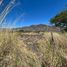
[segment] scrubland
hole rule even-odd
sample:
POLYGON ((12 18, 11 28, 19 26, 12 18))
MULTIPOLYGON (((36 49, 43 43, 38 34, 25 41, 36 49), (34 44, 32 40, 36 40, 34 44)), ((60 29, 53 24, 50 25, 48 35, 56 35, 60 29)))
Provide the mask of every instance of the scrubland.
POLYGON ((1 31, 0 34, 0 67, 67 67, 67 33, 62 33, 58 32, 60 33, 56 32, 58 33, 54 32, 38 32, 40 33, 28 32, 29 33, 25 32, 27 33, 21 32, 5 31, 1 31))

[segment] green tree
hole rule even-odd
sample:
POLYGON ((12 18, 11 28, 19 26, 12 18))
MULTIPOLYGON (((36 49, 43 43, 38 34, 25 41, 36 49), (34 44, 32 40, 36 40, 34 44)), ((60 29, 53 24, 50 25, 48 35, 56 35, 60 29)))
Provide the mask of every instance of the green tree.
POLYGON ((67 31, 67 10, 66 10, 64 11, 63 11, 56 15, 55 17, 51 18, 50 22, 56 26, 58 26, 62 28, 63 28, 63 30, 67 31))

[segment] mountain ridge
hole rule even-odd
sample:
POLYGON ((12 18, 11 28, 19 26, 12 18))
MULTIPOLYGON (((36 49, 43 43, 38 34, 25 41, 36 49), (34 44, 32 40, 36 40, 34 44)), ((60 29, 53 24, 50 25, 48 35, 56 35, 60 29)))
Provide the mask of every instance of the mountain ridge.
POLYGON ((59 27, 51 26, 43 24, 39 24, 37 25, 33 25, 27 26, 20 28, 19 27, 19 31, 30 32, 59 32, 60 30, 60 28, 59 27))

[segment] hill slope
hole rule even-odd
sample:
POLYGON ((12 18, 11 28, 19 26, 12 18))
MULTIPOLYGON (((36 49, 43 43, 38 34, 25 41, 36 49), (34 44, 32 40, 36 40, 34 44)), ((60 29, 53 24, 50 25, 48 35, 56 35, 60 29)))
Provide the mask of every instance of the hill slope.
POLYGON ((45 32, 50 32, 48 31, 56 32, 60 31, 60 28, 52 26, 44 25, 45 24, 41 24, 37 25, 33 25, 21 28, 19 28, 20 31, 24 31, 27 32, 25 31, 30 32, 28 31, 35 32, 40 32, 38 31, 45 32))

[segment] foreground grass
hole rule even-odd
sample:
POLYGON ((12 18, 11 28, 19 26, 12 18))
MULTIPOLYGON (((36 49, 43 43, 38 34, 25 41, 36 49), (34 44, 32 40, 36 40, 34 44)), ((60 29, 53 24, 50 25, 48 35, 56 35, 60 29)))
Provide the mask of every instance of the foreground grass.
POLYGON ((42 33, 43 32, 37 33, 20 33, 18 34, 17 32, 9 31, 4 31, 0 32, 0 67, 67 67, 67 33, 61 34, 63 33, 57 33, 53 32, 53 33, 48 32, 42 33))

